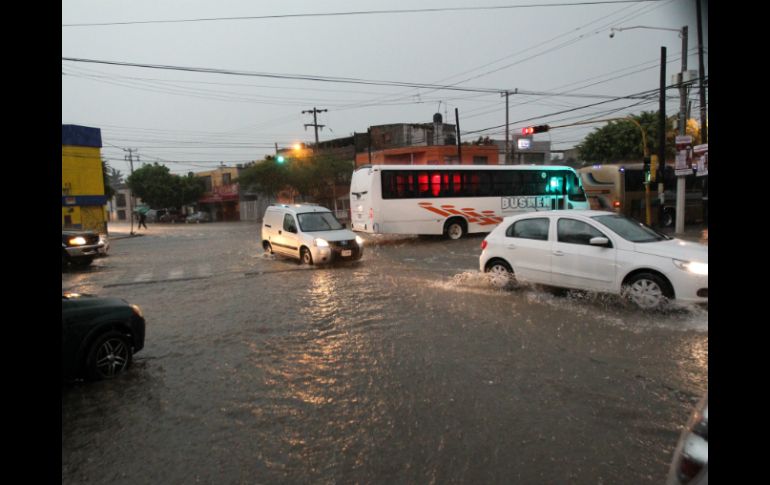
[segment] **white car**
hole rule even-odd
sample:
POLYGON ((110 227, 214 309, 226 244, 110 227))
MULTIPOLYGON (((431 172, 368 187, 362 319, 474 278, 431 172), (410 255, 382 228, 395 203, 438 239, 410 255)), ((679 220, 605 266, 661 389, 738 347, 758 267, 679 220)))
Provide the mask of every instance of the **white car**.
POLYGON ((589 210, 562 210, 530 213, 507 217, 483 240, 480 261, 480 270, 491 274, 492 283, 502 288, 515 280, 559 287, 624 295, 643 309, 657 308, 669 301, 708 303, 708 246, 701 244, 675 239, 657 232, 637 221, 612 212, 589 210))
POLYGON ((324 264, 336 261, 353 261, 361 259, 364 249, 364 240, 342 225, 329 209, 317 205, 303 204, 290 205, 282 204, 273 204, 267 208, 263 218, 261 236, 263 249, 268 253, 274 253, 298 259, 305 264, 324 264))

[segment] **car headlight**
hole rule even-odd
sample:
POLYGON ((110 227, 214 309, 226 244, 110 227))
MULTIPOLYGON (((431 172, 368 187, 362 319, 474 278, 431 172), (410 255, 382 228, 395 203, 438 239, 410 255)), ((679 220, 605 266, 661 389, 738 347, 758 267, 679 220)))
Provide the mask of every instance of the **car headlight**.
POLYGON ((357 244, 361 247, 363 247, 364 243, 364 239, 361 237, 357 235, 355 239, 357 244))
POLYGON ((692 262, 674 259, 673 262, 678 268, 691 273, 699 275, 708 276, 708 263, 692 262))
POLYGON ((77 237, 71 238, 69 239, 68 243, 73 246, 78 246, 87 244, 86 243, 86 241, 84 237, 78 236, 77 237))
POLYGON ((130 305, 133 310, 135 314, 141 318, 143 318, 143 313, 141 309, 138 305, 134 304, 132 304, 130 305))
POLYGON ((329 243, 325 240, 320 238, 316 238, 314 241, 315 246, 323 248, 328 247, 329 247, 329 243))

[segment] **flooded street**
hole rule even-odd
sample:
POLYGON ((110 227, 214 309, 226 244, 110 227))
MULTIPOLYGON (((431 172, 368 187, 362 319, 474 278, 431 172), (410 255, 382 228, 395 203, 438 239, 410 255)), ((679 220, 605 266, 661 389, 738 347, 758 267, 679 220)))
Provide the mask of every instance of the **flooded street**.
POLYGON ((435 238, 366 236, 367 245, 361 262, 327 268, 302 266, 293 261, 263 254, 257 224, 243 222, 184 225, 152 225, 143 237, 113 239, 109 257, 97 260, 90 269, 62 272, 62 290, 123 298, 142 307, 147 323, 145 345, 126 374, 110 382, 66 384, 62 389, 62 483, 145 483, 662 483, 680 432, 696 402, 708 388, 708 310, 696 307, 644 313, 615 297, 524 287, 511 290, 496 290, 477 269, 482 235, 451 241, 435 238))

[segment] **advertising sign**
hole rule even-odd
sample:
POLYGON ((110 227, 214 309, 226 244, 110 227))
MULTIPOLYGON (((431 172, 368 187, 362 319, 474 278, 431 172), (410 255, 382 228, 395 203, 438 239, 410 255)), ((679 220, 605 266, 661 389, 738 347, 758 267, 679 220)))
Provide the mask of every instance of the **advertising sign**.
POLYGON ((697 169, 696 176, 700 177, 708 175, 708 144, 704 144, 693 147, 693 153, 696 158, 697 164, 697 169))
POLYGON ((675 176, 684 176, 691 175, 693 171, 692 166, 692 150, 691 146, 693 140, 691 136, 677 136, 675 140, 677 152, 675 162, 675 176))

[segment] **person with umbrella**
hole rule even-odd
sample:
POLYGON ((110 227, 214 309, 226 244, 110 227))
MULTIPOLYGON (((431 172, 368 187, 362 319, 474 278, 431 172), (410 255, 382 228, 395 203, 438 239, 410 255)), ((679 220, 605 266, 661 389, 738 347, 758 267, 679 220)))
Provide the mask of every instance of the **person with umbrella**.
POLYGON ((138 229, 144 226, 145 229, 147 229, 146 220, 146 214, 149 208, 145 206, 141 206, 136 209, 136 211, 138 218, 139 223, 138 225, 138 229))

